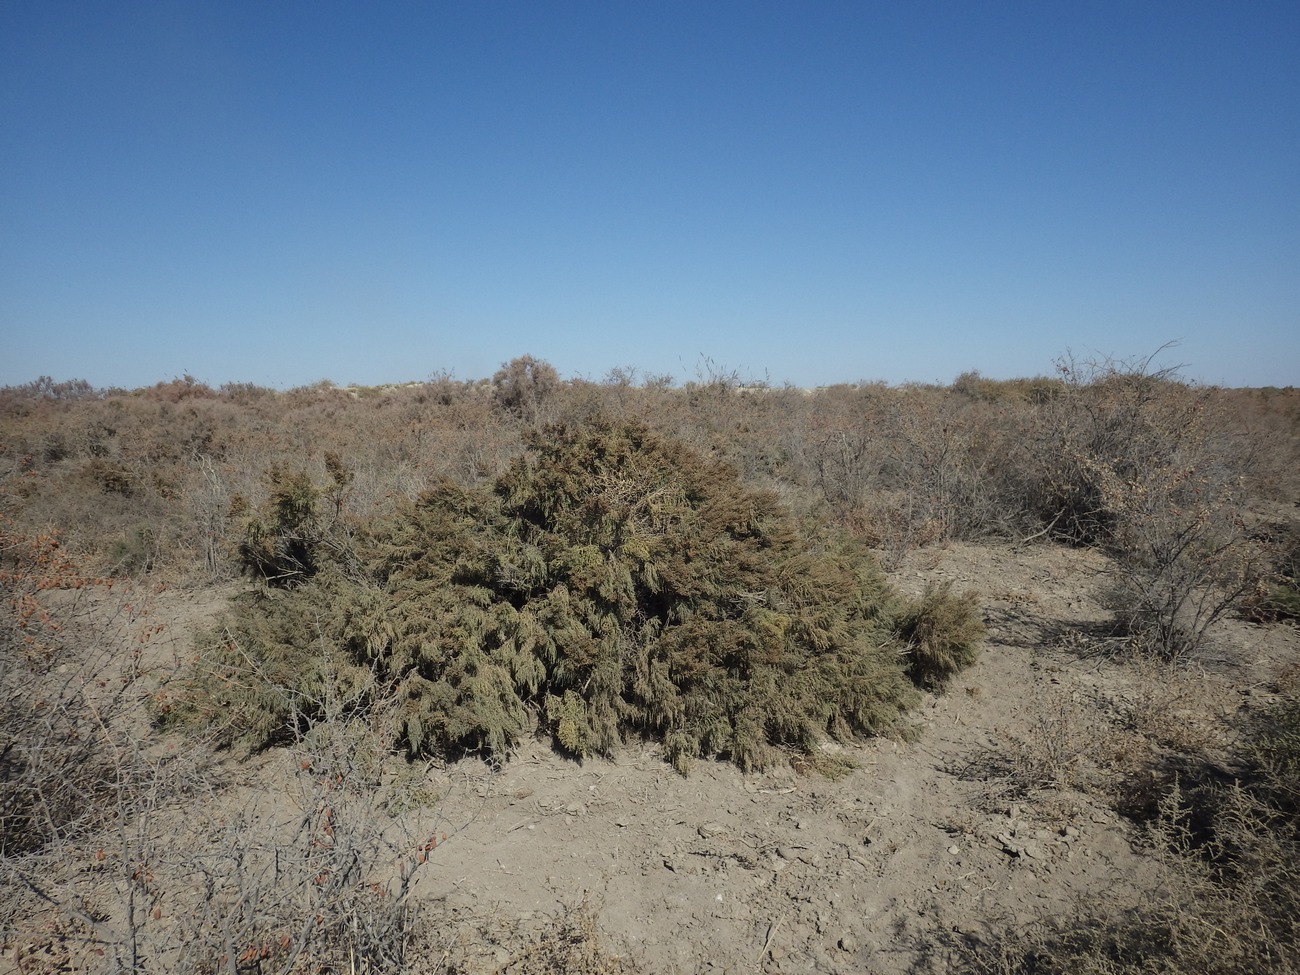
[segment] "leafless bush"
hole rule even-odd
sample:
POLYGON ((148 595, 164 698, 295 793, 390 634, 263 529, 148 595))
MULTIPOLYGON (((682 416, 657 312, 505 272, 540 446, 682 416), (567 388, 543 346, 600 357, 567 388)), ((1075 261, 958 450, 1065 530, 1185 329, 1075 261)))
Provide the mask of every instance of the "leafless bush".
POLYGON ((1078 699, 1062 692, 1034 701, 1026 710, 1026 724, 1022 727, 1005 729, 997 732, 997 745, 977 752, 962 774, 989 782, 990 798, 1042 800, 1048 796, 1073 790, 1088 791, 1103 786, 1113 770, 1109 764, 1114 748, 1113 730, 1095 701, 1078 699))
POLYGON ((138 704, 143 694, 141 660, 144 645, 157 631, 147 618, 147 597, 119 584, 116 588, 83 574, 74 560, 63 554, 57 535, 26 536, 0 521, 0 670, 0 857, 23 854, 78 835, 103 820, 103 800, 111 794, 115 778, 133 773, 120 759, 121 731, 113 731, 138 704))
POLYGON ((492 378, 493 396, 496 403, 505 411, 531 423, 540 422, 549 418, 546 414, 548 401, 553 397, 560 384, 559 374, 548 362, 536 359, 529 354, 514 359, 502 365, 492 378))
POLYGON ((1153 653, 1168 657, 1184 656, 1202 647, 1210 627, 1255 588, 1264 558, 1252 541, 1243 516, 1242 480, 1249 463, 1217 409, 1210 391, 1191 387, 1178 380, 1176 369, 1153 369, 1151 357, 1141 361, 1085 363, 1063 360, 1059 367, 1066 388, 1045 407, 1037 447, 1037 502, 1048 531, 1069 542, 1101 546, 1116 557, 1108 601, 1120 628, 1153 653))
POLYGON ((114 748, 110 767, 114 774, 99 791, 107 813, 101 830, 63 836, 32 855, 4 857, 5 885, 27 896, 10 907, 5 941, 38 972, 72 964, 107 972, 289 973, 303 971, 396 972, 405 968, 416 918, 409 899, 412 883, 447 835, 433 828, 409 777, 393 779, 384 773, 390 753, 382 744, 389 715, 343 716, 327 682, 317 720, 295 721, 296 744, 268 756, 269 781, 263 787, 230 789, 203 760, 204 748, 179 751, 156 741, 148 747, 114 748), (412 809, 399 819, 390 811, 412 809))

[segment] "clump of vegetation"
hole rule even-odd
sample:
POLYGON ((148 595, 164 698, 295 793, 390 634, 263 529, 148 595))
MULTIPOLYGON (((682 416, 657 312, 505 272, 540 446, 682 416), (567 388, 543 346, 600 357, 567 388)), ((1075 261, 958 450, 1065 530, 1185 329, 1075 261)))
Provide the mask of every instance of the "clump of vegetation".
POLYGON ((1182 383, 1175 368, 1155 370, 1150 357, 1140 361, 1060 362, 1064 390, 1044 405, 1044 421, 1034 459, 1037 503, 1047 531, 1065 542, 1102 548, 1113 557, 1108 600, 1119 631, 1144 652, 1167 658, 1185 657, 1201 648, 1211 627, 1256 588, 1263 559, 1243 520, 1243 476, 1249 464, 1212 392, 1182 383))
POLYGON ((985 628, 978 611, 977 598, 974 593, 954 594, 950 582, 939 585, 928 585, 921 599, 907 607, 901 615, 899 625, 900 635, 908 647, 908 674, 917 685, 932 690, 941 689, 959 672, 974 663, 985 636, 985 628))
POLYGON ((121 649, 143 611, 133 594, 85 573, 78 561, 67 553, 57 533, 26 534, 0 514, 0 876, 9 858, 38 853, 48 846, 81 835, 113 814, 118 791, 135 775, 134 755, 123 747, 128 737, 115 726, 139 698, 138 652, 154 630, 136 634, 134 651, 121 649), (85 603, 98 599, 101 617, 93 625, 86 623, 85 603))
POLYGON ((958 946, 958 970, 1003 975, 1060 975, 1162 972, 1171 975, 1249 975, 1260 972, 1300 972, 1300 756, 1300 696, 1292 678, 1284 681, 1280 698, 1247 717, 1240 746, 1226 768, 1221 757, 1199 752, 1181 755, 1182 776, 1166 778, 1145 826, 1151 851, 1168 869, 1161 887, 1138 904, 1119 913, 1114 903, 1084 902, 1073 915, 1049 918, 1007 933, 994 944, 958 946))
POLYGON ((493 401, 505 412, 530 422, 537 422, 545 405, 554 395, 560 385, 559 373, 547 362, 526 355, 514 359, 502 366, 492 377, 493 401))
POLYGON ((1300 686, 1290 685, 1279 699, 1260 711, 1253 722, 1248 739, 1249 755, 1253 766, 1260 771, 1259 780, 1273 803, 1292 815, 1294 827, 1300 827, 1300 822, 1294 819, 1295 815, 1300 812, 1300 686))
POLYGON ((318 503, 321 494, 306 471, 290 469, 278 464, 268 471, 267 477, 270 487, 270 495, 262 513, 249 519, 245 527, 245 536, 239 547, 239 557, 245 569, 271 586, 284 587, 301 584, 318 570, 316 549, 321 537, 318 503))
POLYGON ((1260 621, 1300 621, 1300 526, 1288 524, 1273 541, 1276 555, 1271 573, 1260 582, 1258 590, 1249 601, 1248 609, 1251 616, 1260 621))
POLYGON ((911 676, 930 687, 970 661, 981 630, 972 600, 936 591, 903 615, 871 553, 843 533, 804 528, 767 492, 747 489, 736 471, 639 425, 597 422, 547 427, 530 435, 527 450, 487 489, 470 489, 447 482, 427 491, 357 545, 364 579, 331 568, 294 590, 249 597, 210 646, 206 672, 177 703, 182 713, 239 716, 228 732, 270 742, 289 714, 308 713, 315 673, 341 673, 357 708, 380 696, 400 700, 395 738, 413 755, 481 749, 500 755, 539 721, 561 747, 578 756, 609 752, 629 734, 660 740, 679 770, 699 756, 721 756, 747 769, 767 767, 790 751, 819 754, 819 742, 890 730, 916 697, 899 629, 913 642, 911 676))

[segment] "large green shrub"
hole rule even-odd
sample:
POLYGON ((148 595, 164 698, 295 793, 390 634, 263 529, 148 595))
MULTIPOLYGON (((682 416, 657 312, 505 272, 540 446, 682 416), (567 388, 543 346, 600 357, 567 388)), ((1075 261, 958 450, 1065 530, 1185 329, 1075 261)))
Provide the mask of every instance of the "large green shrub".
MULTIPOLYGON (((597 421, 581 427, 555 425, 531 434, 527 450, 486 490, 446 483, 426 492, 360 544, 369 579, 324 571, 302 588, 247 602, 215 647, 233 675, 274 666, 275 693, 260 692, 255 707, 261 735, 271 732, 266 715, 279 709, 281 721, 311 696, 290 689, 324 666, 357 677, 347 682, 361 707, 368 695, 397 700, 395 736, 413 755, 483 749, 500 754, 539 721, 561 747, 577 755, 608 752, 628 734, 660 740, 679 769, 701 754, 723 756, 747 769, 767 766, 788 749, 820 755, 820 741, 888 730, 916 697, 897 630, 899 610, 872 555, 845 536, 802 527, 766 492, 747 490, 734 470, 641 427, 597 421)), ((222 673, 220 712, 234 714, 253 692, 222 673)), ((965 603, 950 606, 951 625, 968 629, 974 608, 965 603)))

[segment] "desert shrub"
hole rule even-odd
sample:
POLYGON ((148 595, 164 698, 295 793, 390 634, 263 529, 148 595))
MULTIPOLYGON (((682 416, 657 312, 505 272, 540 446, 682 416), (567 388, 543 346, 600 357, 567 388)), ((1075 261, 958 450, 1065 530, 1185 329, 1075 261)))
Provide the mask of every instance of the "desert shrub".
POLYGON ((129 498, 134 492, 134 477, 132 472, 119 465, 96 458, 85 465, 83 473, 98 486, 101 491, 107 494, 118 494, 129 498))
POLYGON ((1180 381, 1174 369, 1154 370, 1148 360, 1078 364, 1068 359, 1059 365, 1065 390, 1045 405, 1032 457, 1034 491, 1046 531, 1064 541, 1101 547, 1114 556, 1107 600, 1120 630, 1133 637, 1141 648, 1163 656, 1178 657, 1199 649, 1210 627, 1254 589, 1261 566, 1261 552, 1252 543, 1243 518, 1242 482, 1249 461, 1217 407, 1212 390, 1196 389, 1180 381))
POLYGON ((1134 637, 1140 648, 1171 659, 1193 653, 1205 643, 1210 627, 1255 591, 1266 562, 1265 552, 1252 542, 1243 520, 1240 504, 1228 484, 1216 484, 1194 464, 1179 467, 1169 464, 1150 467, 1125 483, 1107 476, 1103 482, 1103 493, 1117 515, 1111 539, 1110 583, 1103 597, 1121 632, 1134 637))
POLYGON ((1252 975, 1259 972, 1296 973, 1300 968, 1300 875, 1295 866, 1299 849, 1292 826, 1286 827, 1275 809, 1240 786, 1220 785, 1194 799, 1196 809, 1186 808, 1187 796, 1176 791, 1167 797, 1161 818, 1150 829, 1151 841, 1166 867, 1165 882, 1138 903, 1124 906, 1094 898, 1078 903, 1076 912, 1048 917, 1002 934, 994 942, 957 945, 955 970, 1003 975, 1117 975, 1159 972, 1168 975, 1252 975), (1192 819, 1211 808, 1209 837, 1192 819))
POLYGON ((169 682, 155 700, 155 715, 165 727, 200 730, 217 746, 239 745, 256 748, 288 743, 309 723, 320 719, 329 704, 335 713, 349 715, 363 710, 374 695, 372 674, 348 659, 339 646, 338 616, 347 612, 357 587, 331 568, 289 593, 273 587, 241 593, 216 625, 195 633, 196 663, 189 671, 169 682))
POLYGON ((976 369, 959 374, 950 387, 954 393, 976 400, 988 402, 1043 403, 1064 392, 1064 383, 1058 378, 1042 376, 1007 380, 995 380, 982 376, 976 369))
POLYGON ((548 362, 536 359, 530 355, 524 355, 504 364, 492 377, 493 398, 495 403, 506 412, 532 422, 538 420, 546 403, 555 393, 560 384, 559 374, 548 362))
POLYGON ((899 617, 899 632, 908 649, 907 664, 909 676, 919 686, 931 689, 943 688, 957 673, 974 663, 985 636, 985 628, 979 613, 977 597, 972 593, 954 594, 949 582, 938 585, 929 584, 920 599, 905 606, 899 617))
POLYGON ((1270 539, 1273 556, 1271 568, 1259 582, 1257 590, 1248 602, 1249 615, 1260 622, 1273 622, 1283 620, 1300 620, 1300 528, 1293 524, 1289 524, 1277 533, 1277 537, 1270 539))
POLYGON ((57 381, 48 376, 41 376, 36 380, 17 386, 7 386, 0 388, 0 403, 7 409, 16 404, 41 400, 62 401, 92 398, 99 394, 88 381, 81 379, 57 381))
POLYGON ((386 667, 407 673, 401 693, 410 702, 402 738, 416 752, 454 742, 500 750, 521 732, 533 707, 562 746, 578 754, 610 751, 626 730, 659 738, 679 768, 700 754, 722 754, 746 768, 770 764, 780 744, 809 750, 822 736, 881 730, 891 724, 911 696, 889 646, 886 587, 868 555, 805 542, 769 494, 744 490, 735 473, 641 427, 598 424, 585 428, 553 427, 531 438, 531 455, 514 463, 490 492, 477 495, 447 486, 422 497, 382 554, 384 580, 393 600, 383 617, 397 633, 387 644, 375 640, 373 618, 357 629, 353 644, 386 667))
POLYGON ((266 472, 271 494, 261 512, 246 522, 244 539, 239 546, 240 560, 245 570, 272 586, 285 587, 303 583, 317 571, 318 563, 316 551, 322 536, 320 518, 317 508, 320 492, 306 471, 276 464, 266 472))
POLYGON ((1080 903, 1075 913, 1047 918, 1004 934, 992 943, 958 946, 958 970, 1013 975, 1164 972, 1170 975, 1246 975, 1261 971, 1291 973, 1300 971, 1300 830, 1296 817, 1300 795, 1300 701, 1290 689, 1279 700, 1252 713, 1247 720, 1241 744, 1225 768, 1222 752, 1180 755, 1181 775, 1165 775, 1144 830, 1149 851, 1165 868, 1160 886, 1132 906, 1093 900, 1080 903))
POLYGON ((890 441, 883 485, 902 498, 913 533, 934 540, 986 538, 993 535, 1010 536, 1024 520, 1007 494, 1003 467, 1014 462, 1019 438, 1008 434, 1003 405, 965 402, 947 392, 920 388, 906 390, 889 414, 890 441))
POLYGON ((302 716, 291 745, 268 759, 274 778, 261 787, 239 787, 237 808, 205 749, 187 749, 147 764, 146 775, 115 781, 115 823, 43 853, 0 859, 0 880, 28 896, 0 904, 5 946, 43 971, 186 972, 393 972, 407 970, 420 924, 419 910, 409 899, 413 884, 448 834, 434 831, 427 816, 410 812, 410 785, 397 779, 385 785, 383 771, 389 756, 380 716, 328 711, 315 721, 302 716))
POLYGON ((604 943, 597 926, 597 911, 588 898, 546 923, 543 929, 530 935, 519 932, 526 944, 522 950, 515 951, 509 962, 498 970, 517 975, 635 975, 643 969, 625 955, 612 953, 604 943))
MULTIPOLYGON (((370 694, 397 698, 396 738, 414 755, 479 749, 502 754, 538 720, 560 746, 577 755, 607 753, 629 734, 658 739, 680 770, 700 755, 724 756, 746 769, 768 766, 787 750, 814 752, 822 739, 886 731, 915 699, 898 639, 895 601, 871 553, 843 533, 800 526, 769 493, 745 488, 735 471, 641 426, 597 421, 584 426, 552 426, 531 434, 528 449, 489 488, 473 489, 446 482, 424 493, 360 542, 369 577, 324 571, 296 590, 249 598, 205 656, 208 675, 176 704, 181 712, 235 716, 229 734, 267 735, 303 704, 294 680, 310 685, 315 660, 353 669, 359 707, 370 694), (268 688, 250 689, 251 662, 276 668, 268 688)), ((910 628, 953 668, 967 660, 976 635, 969 601, 946 594, 923 601, 910 628)))
POLYGON ((1294 813, 1300 812, 1300 695, 1292 689, 1278 700, 1264 708, 1253 717, 1247 740, 1251 762, 1260 772, 1262 786, 1277 805, 1294 813))
POLYGON ((119 730, 112 726, 137 697, 138 675, 130 645, 123 647, 125 629, 134 623, 141 609, 119 588, 115 594, 107 584, 86 574, 77 561, 64 552, 56 534, 25 534, 0 517, 0 859, 39 850, 52 841, 76 835, 113 812, 109 799, 117 783, 130 775, 119 730), (88 607, 95 597, 103 602, 92 611, 88 607))
POLYGON ((167 403, 176 403, 191 399, 210 399, 218 394, 209 386, 187 373, 181 377, 165 382, 160 382, 140 392, 144 397, 167 403))
POLYGON ((804 428, 798 443, 791 451, 791 473, 822 497, 834 517, 894 561, 910 550, 941 540, 1020 536, 1031 522, 1023 501, 1025 493, 1019 458, 1024 434, 1017 427, 1030 408, 1020 398, 978 395, 929 386, 910 386, 894 389, 876 384, 820 390, 803 400, 804 411, 794 410, 804 428))
POLYGON ((149 525, 138 525, 123 529, 119 536, 108 545, 106 556, 109 572, 116 576, 122 575, 129 576, 152 571, 159 559, 159 548, 157 536, 149 525))

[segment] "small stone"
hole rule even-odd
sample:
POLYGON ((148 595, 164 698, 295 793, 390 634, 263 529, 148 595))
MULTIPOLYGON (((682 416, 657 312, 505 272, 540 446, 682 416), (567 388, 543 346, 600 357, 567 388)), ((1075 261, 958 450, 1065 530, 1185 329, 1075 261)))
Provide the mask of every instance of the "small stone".
POLYGON ((809 823, 805 820, 799 820, 796 824, 796 830, 805 830, 809 828, 809 823))
POLYGON ((715 837, 726 832, 725 827, 717 822, 707 822, 698 826, 697 831, 701 838, 708 839, 715 837))
POLYGON ((960 849, 957 845, 952 845, 947 848, 947 852, 951 855, 957 855, 960 853, 960 849))
POLYGON ((838 946, 842 951, 851 953, 855 951, 857 947, 856 939, 852 935, 846 934, 839 939, 838 946))

